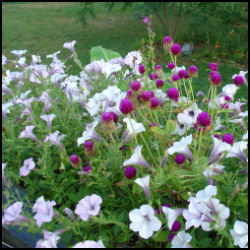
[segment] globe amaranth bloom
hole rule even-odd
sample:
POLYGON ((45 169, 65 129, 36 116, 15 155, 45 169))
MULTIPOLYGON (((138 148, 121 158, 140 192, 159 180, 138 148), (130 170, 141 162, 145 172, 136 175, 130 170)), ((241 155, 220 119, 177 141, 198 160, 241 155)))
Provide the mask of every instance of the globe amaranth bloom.
POLYGON ((174 82, 179 80, 180 78, 178 74, 174 74, 172 77, 172 81, 174 82))
POLYGON ((177 156, 176 154, 175 162, 180 165, 181 164, 185 161, 185 156, 184 156, 180 154, 178 154, 177 156))
POLYGON ((163 40, 163 46, 166 52, 169 52, 170 51, 171 47, 173 44, 172 38, 169 36, 165 36, 163 40))
POLYGON ((198 115, 197 119, 197 123, 204 127, 209 126, 211 123, 211 119, 210 115, 206 112, 202 112, 198 115))
POLYGON ((210 71, 209 78, 210 81, 213 85, 218 86, 222 83, 222 79, 221 75, 217 72, 216 71, 212 71, 211 73, 210 71))
POLYGON ((158 74, 156 73, 151 73, 149 76, 150 80, 155 80, 159 78, 158 74))
POLYGON ((122 99, 120 103, 120 107, 119 107, 121 112, 124 114, 128 114, 132 112, 133 110, 133 104, 130 100, 125 98, 126 99, 122 99))
POLYGON ((231 145, 233 144, 234 138, 232 134, 225 134, 224 136, 223 134, 222 141, 227 143, 231 145))
POLYGON ((150 91, 142 91, 141 95, 141 99, 146 102, 147 101, 149 101, 150 100, 152 96, 150 91))
POLYGON ((134 81, 130 84, 130 88, 134 91, 139 91, 141 89, 141 85, 140 82, 136 81, 134 81))
POLYGON ((177 102, 178 102, 179 94, 178 88, 177 90, 174 86, 173 88, 170 88, 167 92, 167 96, 171 99, 177 102))
POLYGON ((236 86, 240 86, 244 84, 244 78, 240 75, 236 75, 233 80, 236 86))
POLYGON ((171 51, 173 55, 174 54, 176 56, 180 54, 181 52, 181 46, 180 45, 176 43, 177 44, 173 44, 171 47, 171 51))
POLYGON ((209 64, 209 69, 211 69, 213 71, 218 71, 218 67, 216 63, 212 62, 209 64))
POLYGON ((188 78, 188 72, 185 70, 182 69, 178 71, 178 75, 180 79, 186 78, 184 79, 188 78))
POLYGON ((152 97, 151 100, 151 106, 150 104, 151 109, 156 109, 159 105, 160 104, 158 99, 154 97, 152 97))
POLYGON ((162 88, 164 84, 163 80, 159 79, 157 79, 156 82, 156 87, 158 88, 162 88))
POLYGON ((132 166, 128 166, 125 170, 125 172, 124 172, 127 179, 130 179, 136 176, 136 169, 132 166))
POLYGON ((188 73, 190 77, 197 77, 198 73, 198 69, 197 66, 193 65, 189 67, 188 73))
POLYGON ((139 72, 140 74, 144 74, 145 73, 145 69, 144 65, 140 64, 139 67, 139 72))
POLYGON ((175 68, 175 64, 173 62, 169 62, 171 63, 168 63, 167 67, 172 70, 173 69, 175 68))

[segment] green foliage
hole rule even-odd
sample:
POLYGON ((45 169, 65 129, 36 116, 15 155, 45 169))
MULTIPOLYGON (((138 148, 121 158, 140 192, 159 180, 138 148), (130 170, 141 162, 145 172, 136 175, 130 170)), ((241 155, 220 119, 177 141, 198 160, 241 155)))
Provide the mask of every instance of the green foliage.
POLYGON ((106 49, 101 46, 96 46, 98 47, 92 47, 90 51, 90 56, 91 62, 102 59, 107 62, 109 60, 113 58, 121 57, 121 55, 119 53, 112 50, 106 49))

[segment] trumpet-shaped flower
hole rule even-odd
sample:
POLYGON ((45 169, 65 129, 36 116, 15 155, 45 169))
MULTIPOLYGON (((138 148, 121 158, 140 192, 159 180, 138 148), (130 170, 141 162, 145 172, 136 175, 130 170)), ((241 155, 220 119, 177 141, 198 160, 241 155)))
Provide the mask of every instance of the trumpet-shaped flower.
POLYGON ((123 121, 127 124, 127 128, 124 132, 123 136, 122 136, 124 143, 125 143, 131 140, 136 134, 147 131, 142 123, 137 123, 134 119, 124 118, 123 121))
POLYGON ((67 135, 63 135, 65 134, 59 136, 59 131, 55 131, 54 133, 50 133, 44 140, 43 142, 48 142, 48 140, 51 144, 51 146, 54 145, 59 146, 57 147, 61 148, 63 147, 61 143, 61 140, 67 135))
POLYGON ((43 115, 39 117, 44 120, 47 124, 47 126, 50 130, 51 128, 52 123, 53 119, 57 116, 55 114, 52 114, 48 115, 43 115))
POLYGON ((173 246, 170 248, 192 248, 192 246, 188 243, 191 241, 192 237, 189 233, 187 233, 183 230, 179 232, 178 233, 173 239, 171 242, 171 246, 173 246))
POLYGON ((171 230, 173 225, 177 218, 177 217, 183 213, 184 209, 174 209, 164 206, 162 206, 162 210, 165 215, 167 219, 167 225, 169 229, 170 230, 171 230))
POLYGON ((168 149, 168 153, 171 155, 175 154, 173 153, 178 153, 183 154, 189 158, 191 160, 193 160, 193 156, 192 153, 188 147, 188 145, 192 143, 192 135, 188 135, 190 136, 184 137, 180 140, 182 141, 176 142, 174 142, 173 146, 168 149))
POLYGON ((224 172, 222 171, 225 167, 226 166, 216 164, 212 164, 206 168, 203 172, 203 175, 207 177, 209 177, 221 174, 224 172))
POLYGON ((133 155, 128 160, 124 161, 123 166, 132 165, 139 165, 149 168, 151 167, 149 163, 144 159, 141 152, 142 150, 142 146, 137 146, 134 151, 133 155))
POLYGON ((60 230, 58 230, 54 232, 49 232, 44 230, 42 231, 43 233, 44 238, 43 240, 39 240, 36 244, 36 248, 57 248, 57 242, 60 238, 59 235, 63 233, 66 230, 64 229, 60 230))
POLYGON ((83 221, 87 221, 90 215, 91 216, 97 216, 99 213, 100 209, 100 205, 102 202, 102 198, 99 196, 95 194, 90 195, 92 196, 87 196, 80 200, 77 205, 75 211, 75 212, 83 221))
POLYGON ((35 168, 35 163, 32 158, 28 158, 30 159, 26 159, 24 162, 22 167, 21 167, 19 172, 21 173, 18 175, 23 176, 27 176, 30 172, 32 170, 35 168))
POLYGON ((152 236, 154 231, 159 231, 162 225, 160 221, 154 214, 154 209, 149 205, 143 205, 139 208, 141 209, 135 209, 129 212, 129 218, 131 222, 129 226, 130 229, 135 232, 139 232, 140 237, 144 238, 142 239, 147 239, 151 237, 152 236))
POLYGON ((36 201, 32 209, 32 211, 36 213, 34 217, 35 220, 38 227, 42 227, 40 226, 45 222, 50 222, 52 219, 54 214, 53 207, 54 205, 55 207, 56 203, 55 201, 49 201, 45 202, 43 195, 36 200, 36 201))
POLYGON ((233 229, 230 230, 230 234, 231 234, 234 240, 234 244, 235 246, 239 246, 241 248, 248 248, 248 224, 245 222, 237 220, 234 225, 233 229))
POLYGON ((20 134, 18 138, 29 138, 37 142, 39 142, 38 138, 32 133, 32 130, 36 127, 33 125, 29 125, 31 126, 27 126, 26 125, 25 130, 23 130, 20 134))
POLYGON ((74 46, 76 42, 74 39, 73 41, 64 43, 63 48, 69 49, 72 53, 75 53, 75 49, 74 46))
POLYGON ((150 175, 146 176, 142 178, 137 178, 135 181, 136 184, 140 186, 143 190, 148 200, 149 198, 150 200, 150 191, 149 187, 150 181, 150 176, 148 176, 150 175))
POLYGON ((247 148, 248 142, 244 141, 239 141, 241 142, 235 142, 232 147, 228 150, 228 154, 227 154, 226 158, 237 157, 239 157, 243 162, 247 163, 248 161, 248 160, 244 152, 247 148))
POLYGON ((77 243, 77 244, 72 247, 75 248, 105 248, 104 244, 103 244, 102 240, 96 241, 98 242, 90 240, 85 240, 87 241, 77 243))
POLYGON ((221 97, 222 96, 229 96, 232 100, 234 97, 234 96, 239 88, 240 87, 238 87, 234 84, 229 84, 225 85, 222 89, 221 97))

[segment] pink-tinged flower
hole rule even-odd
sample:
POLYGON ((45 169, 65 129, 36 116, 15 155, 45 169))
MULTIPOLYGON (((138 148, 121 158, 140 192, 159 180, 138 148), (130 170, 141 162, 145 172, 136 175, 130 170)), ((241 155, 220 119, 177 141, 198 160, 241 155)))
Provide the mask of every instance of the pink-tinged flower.
POLYGON ((181 52, 181 46, 178 44, 174 44, 171 46, 171 50, 172 54, 174 54, 176 56, 180 54, 181 52))
POLYGON ((150 101, 151 101, 151 106, 150 104, 151 109, 156 109, 160 104, 158 99, 154 97, 152 97, 150 101))
POLYGON ((222 141, 227 143, 231 145, 233 144, 234 140, 234 138, 232 134, 226 134, 222 136, 222 141))
POLYGON ((4 211, 4 215, 2 219, 2 224, 11 225, 9 224, 16 225, 21 225, 23 221, 24 222, 29 222, 29 219, 24 216, 21 215, 23 203, 18 201, 11 205, 4 211))
POLYGON ((147 168, 150 168, 151 167, 149 163, 146 161, 142 155, 141 150, 142 152, 142 146, 137 146, 134 151, 133 155, 130 158, 130 159, 124 161, 123 166, 134 165, 139 165, 143 166, 147 168))
POLYGON ((51 144, 52 145, 50 146, 55 145, 62 149, 63 145, 62 147, 61 140, 67 135, 63 135, 65 134, 59 136, 59 131, 55 131, 54 133, 50 133, 44 140, 43 142, 48 142, 48 140, 51 144))
POLYGON ((192 246, 188 243, 191 241, 192 237, 189 233, 187 233, 183 230, 179 232, 178 233, 173 239, 171 242, 171 248, 192 248, 192 246))
POLYGON ((140 74, 144 74, 145 73, 145 69, 144 65, 140 64, 139 67, 139 72, 140 74))
POLYGON ((205 127, 210 125, 211 123, 211 119, 210 115, 206 112, 201 112, 197 117, 197 123, 202 126, 205 127))
POLYGON ((113 122, 113 118, 112 114, 108 112, 105 112, 103 113, 101 118, 103 123, 108 123, 113 122))
POLYGON ((59 235, 66 231, 64 230, 66 229, 62 229, 54 232, 49 232, 45 230, 41 231, 43 232, 44 240, 40 240, 36 243, 36 247, 34 248, 57 248, 57 242, 60 238, 59 235))
POLYGON ((20 168, 19 172, 19 176, 27 176, 30 172, 32 170, 35 168, 35 163, 32 158, 28 158, 30 159, 26 159, 23 164, 24 165, 20 168))
POLYGON ((163 40, 163 46, 166 52, 169 52, 170 51, 171 47, 173 44, 172 38, 169 36, 165 36, 163 40))
POLYGON ((85 240, 87 241, 77 243, 77 244, 72 247, 75 248, 105 248, 104 244, 103 244, 102 240, 96 241, 98 242, 90 240, 85 240))
POLYGON ((149 17, 147 16, 145 16, 143 20, 144 23, 148 23, 149 21, 149 17))
POLYGON ((42 111, 44 113, 48 111, 48 110, 52 108, 51 98, 50 97, 47 92, 43 91, 41 95, 38 100, 39 100, 39 101, 44 103, 44 107, 42 111))
POLYGON ((156 73, 151 73, 149 76, 150 80, 155 80, 159 78, 158 74, 156 73))
POLYGON ((242 221, 236 220, 235 224, 234 225, 233 229, 230 230, 230 233, 234 240, 234 244, 235 246, 239 246, 241 248, 248 248, 248 225, 247 223, 242 221))
POLYGON ((185 156, 178 154, 177 156, 176 154, 175 162, 180 165, 184 163, 185 159, 185 156))
POLYGON ((244 82, 248 87, 248 83, 247 80, 245 76, 248 72, 249 71, 240 71, 238 75, 234 74, 236 75, 233 75, 232 79, 233 79, 237 76, 241 76, 244 80, 244 82))
POLYGON ((218 86, 222 83, 222 79, 221 75, 217 72, 216 71, 212 71, 211 73, 210 71, 209 78, 210 81, 213 85, 218 86))
POLYGON ((122 99, 120 103, 120 111, 124 114, 128 114, 132 112, 133 110, 133 103, 128 99, 122 99))
POLYGON ((73 154, 73 155, 70 156, 70 161, 73 167, 77 168, 81 167, 81 162, 82 164, 81 159, 78 155, 73 154))
POLYGON ((178 74, 174 74, 172 77, 172 81, 174 82, 179 80, 180 78, 178 74))
POLYGON ((136 176, 136 169, 132 166, 128 166, 125 170, 125 172, 124 173, 127 179, 130 179, 136 176))
POLYGON ((129 212, 129 218, 131 222, 129 226, 130 229, 135 232, 139 232, 140 237, 144 238, 142 239, 147 239, 151 237, 152 236, 154 231, 159 231, 161 227, 162 223, 161 222, 154 214, 154 209, 149 205, 143 205, 139 208, 141 209, 135 209, 129 212))
POLYGON ((220 136, 218 134, 214 134, 214 138, 220 139, 220 136))
POLYGON ((244 78, 242 76, 238 75, 236 75, 233 79, 234 82, 236 86, 240 86, 244 84, 244 78))
POLYGON ((101 207, 100 206, 101 202, 102 204, 102 198, 99 196, 95 194, 93 194, 90 196, 88 195, 79 201, 74 212, 84 221, 87 221, 90 216, 97 216, 99 213, 101 207))
POLYGON ((168 63, 167 67, 172 70, 173 69, 175 68, 175 64, 173 62, 169 62, 171 63, 168 63))
POLYGON ((43 195, 36 200, 36 201, 32 209, 33 212, 36 213, 34 217, 34 218, 39 228, 45 222, 50 222, 52 219, 54 215, 53 206, 57 205, 55 201, 49 201, 45 202, 43 195))
POLYGON ((66 207, 66 208, 63 209, 63 213, 65 213, 68 217, 72 219, 72 221, 75 221, 75 217, 73 211, 70 209, 66 207))
POLYGON ((149 91, 142 91, 141 95, 141 99, 146 102, 147 100, 148 102, 151 98, 151 92, 149 91))
POLYGON ((229 148, 228 153, 226 157, 227 158, 236 157, 240 158, 243 162, 247 163, 248 161, 248 160, 244 152, 247 148, 248 142, 244 141, 239 141, 241 142, 236 142, 229 148))
POLYGON ((85 149, 90 151, 91 150, 93 149, 94 145, 95 144, 91 141, 86 141, 84 145, 84 147, 85 149))
POLYGON ((140 82, 136 81, 134 81, 130 84, 130 88, 134 91, 139 91, 141 89, 141 85, 140 82))
POLYGON ((178 102, 179 95, 179 91, 174 87, 172 88, 170 88, 167 92, 167 96, 171 99, 177 102, 178 102))
POLYGON ((213 62, 209 64, 209 69, 211 69, 213 71, 218 71, 218 67, 216 63, 213 62))
POLYGON ((75 49, 74 46, 76 42, 74 39, 72 42, 68 42, 64 43, 63 48, 69 49, 73 54, 75 53, 75 49))
POLYGON ((231 97, 229 96, 224 96, 225 101, 230 102, 231 101, 231 97))
POLYGON ((197 66, 193 65, 191 67, 190 65, 188 72, 189 76, 193 77, 197 77, 198 73, 198 69, 197 66))
POLYGON ((162 88, 164 84, 163 80, 159 79, 157 79, 156 82, 156 87, 158 88, 162 88))
POLYGON ((186 78, 184 79, 188 78, 188 72, 186 70, 182 69, 178 71, 178 75, 180 79, 186 78))
POLYGON ((53 119, 57 116, 55 114, 52 114, 48 115, 43 115, 39 117, 44 120, 45 122, 46 120, 47 126, 50 130, 51 128, 52 123, 53 119))
POLYGON ((26 125, 25 130, 23 130, 20 134, 18 138, 29 138, 37 142, 39 142, 38 138, 32 133, 32 130, 36 127, 33 125, 29 125, 31 126, 27 126, 26 125))
POLYGON ((128 89, 126 95, 127 100, 128 99, 132 99, 134 95, 133 96, 133 92, 132 89, 128 89))
POLYGON ((170 233, 168 237, 168 241, 171 242, 172 242, 172 241, 175 236, 175 234, 174 233, 170 233))

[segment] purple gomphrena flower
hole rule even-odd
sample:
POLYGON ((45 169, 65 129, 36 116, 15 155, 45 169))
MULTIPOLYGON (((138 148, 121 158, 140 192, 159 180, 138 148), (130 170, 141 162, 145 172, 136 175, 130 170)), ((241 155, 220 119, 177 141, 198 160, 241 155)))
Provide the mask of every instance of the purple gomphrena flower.
POLYGON ((79 165, 81 162, 81 158, 80 160, 79 156, 72 154, 74 155, 71 155, 70 159, 71 163, 75 165, 79 165))
POLYGON ((92 150, 94 146, 94 143, 91 141, 86 141, 84 145, 84 148, 87 150, 92 150))
POLYGON ((231 145, 233 144, 234 140, 234 139, 233 135, 228 133, 228 134, 223 135, 222 140, 222 141, 227 143, 231 145))
POLYGON ((240 86, 244 84, 244 78, 240 75, 238 75, 233 78, 235 79, 233 79, 236 86, 240 86))
POLYGON ((156 65, 155 68, 155 70, 159 78, 160 76, 160 79, 163 75, 163 73, 161 65, 156 65))
POLYGON ((229 102, 231 101, 231 97, 229 96, 225 96, 224 99, 229 102))
POLYGON ((156 109, 159 105, 160 104, 158 99, 154 97, 152 97, 151 100, 151 109, 156 109))
POLYGON ((145 69, 144 65, 140 64, 139 67, 139 72, 140 74, 144 74, 145 73, 145 69))
POLYGON ((172 70, 173 69, 175 68, 175 64, 173 62, 169 62, 171 63, 168 63, 167 67, 172 70))
POLYGON ((171 88, 167 91, 167 96, 171 99, 176 101, 177 102, 178 102, 179 92, 175 87, 171 88))
POLYGON ((149 101, 151 99, 151 95, 150 91, 142 91, 141 95, 141 99, 144 101, 149 101))
POLYGON ((157 126, 157 124, 153 122, 153 124, 152 122, 149 126, 149 128, 156 126, 157 126))
POLYGON ((219 138, 221 137, 217 134, 214 134, 214 138, 220 139, 219 138))
POLYGON ((171 231, 173 233, 179 231, 179 230, 181 227, 181 226, 180 222, 176 221, 175 220, 172 226, 171 231))
POLYGON ((121 112, 124 114, 128 114, 132 112, 133 110, 133 106, 132 102, 128 99, 124 98, 126 99, 122 99, 120 103, 120 107, 119 107, 121 112))
POLYGON ((222 81, 222 77, 221 76, 218 72, 212 71, 211 73, 210 71, 209 77, 210 81, 213 85, 218 86, 220 85, 222 81))
POLYGON ((169 208, 172 207, 168 204, 162 204, 162 207, 166 207, 169 208))
POLYGON ((114 122, 117 123, 118 121, 118 115, 116 113, 112 112, 109 113, 113 116, 112 117, 114 122))
POLYGON ((133 91, 130 89, 127 90, 127 96, 126 94, 127 98, 132 98, 133 96, 133 91))
POLYGON ((167 53, 168 52, 169 52, 171 47, 173 44, 172 38, 169 36, 165 36, 163 40, 163 46, 167 53))
POLYGON ((181 46, 180 45, 176 43, 177 44, 173 44, 171 47, 171 51, 173 55, 174 54, 176 56, 180 54, 181 52, 181 46))
POLYGON ((198 124, 202 125, 204 127, 209 126, 211 123, 211 119, 210 115, 206 112, 202 112, 198 115, 197 120, 198 124))
POLYGON ((153 91, 149 91, 151 98, 154 97, 154 92, 153 91))
POLYGON ((220 104, 221 109, 229 109, 229 105, 226 103, 222 103, 224 104, 220 104))
POLYGON ((125 149, 125 145, 124 145, 120 147, 119 150, 121 150, 125 149))
POLYGON ((151 73, 149 76, 150 80, 155 80, 159 78, 157 74, 155 73, 151 73))
POLYGON ((155 70, 162 70, 162 69, 161 65, 156 65, 155 68, 155 70))
POLYGON ((209 69, 211 69, 213 71, 218 71, 218 67, 216 63, 213 62, 209 64, 209 69))
POLYGON ((156 208, 154 210, 157 215, 160 215, 160 210, 156 208))
POLYGON ((188 78, 188 74, 186 70, 181 69, 180 71, 179 69, 178 75, 180 79, 184 78, 188 78))
POLYGON ((92 168, 90 166, 87 166, 83 167, 83 169, 84 172, 88 172, 92 171, 92 168))
POLYGON ((125 170, 125 172, 124 172, 127 179, 130 179, 136 176, 136 169, 132 166, 128 166, 125 170))
POLYGON ((174 82, 179 80, 180 79, 179 75, 175 74, 177 75, 173 75, 172 78, 172 79, 174 82))
POLYGON ((102 118, 102 122, 107 123, 109 123, 113 121, 113 117, 111 113, 107 112, 104 112, 102 115, 101 120, 102 118))
POLYGON ((175 234, 174 233, 170 233, 168 237, 168 241, 171 242, 175 236, 175 234))
POLYGON ((159 79, 157 79, 156 82, 156 87, 158 88, 162 88, 164 84, 163 80, 159 79))
POLYGON ((136 81, 134 81, 130 84, 130 88, 134 91, 137 91, 141 89, 141 85, 140 82, 136 81))
POLYGON ((190 65, 188 72, 190 77, 197 77, 198 73, 198 69, 197 66, 193 65, 191 67, 190 65))
POLYGON ((176 155, 175 162, 180 165, 185 161, 185 157, 182 155, 176 155))

